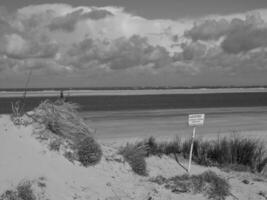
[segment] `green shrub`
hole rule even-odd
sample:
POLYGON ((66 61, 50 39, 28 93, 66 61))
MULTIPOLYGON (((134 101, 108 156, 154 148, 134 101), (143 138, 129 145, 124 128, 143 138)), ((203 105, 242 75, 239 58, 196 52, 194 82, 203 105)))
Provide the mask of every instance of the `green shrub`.
POLYGON ((161 176, 159 176, 155 178, 150 179, 150 181, 162 185, 166 188, 171 190, 172 192, 177 193, 186 193, 190 192, 195 193, 202 193, 210 199, 220 200, 224 200, 229 194, 230 196, 230 186, 228 182, 224 179, 220 177, 215 173, 212 171, 207 171, 199 175, 194 175, 190 176, 187 174, 185 174, 181 176, 176 176, 168 179, 161 176))
POLYGON ((121 148, 119 153, 123 155, 124 159, 128 162, 132 169, 136 174, 145 176, 147 173, 145 157, 147 153, 145 146, 138 145, 134 144, 127 144, 125 147, 121 148))
POLYGON ((86 138, 78 143, 78 158, 81 163, 86 167, 88 166, 97 164, 101 159, 102 155, 102 151, 100 145, 91 137, 86 137, 86 138))

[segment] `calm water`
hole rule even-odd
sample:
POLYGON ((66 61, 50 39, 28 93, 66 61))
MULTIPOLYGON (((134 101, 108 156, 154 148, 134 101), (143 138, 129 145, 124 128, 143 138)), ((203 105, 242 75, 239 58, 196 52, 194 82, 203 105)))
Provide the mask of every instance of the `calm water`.
MULTIPOLYGON (((210 108, 245 107, 256 107, 267 106, 267 92, 258 92, 248 93, 242 92, 244 93, 226 93, 192 94, 169 94, 147 95, 126 95, 90 96, 76 96, 68 97, 67 101, 78 103, 81 107, 81 111, 104 111, 143 110, 172 109, 195 108, 210 108)), ((40 102, 46 99, 55 100, 58 98, 56 97, 28 97, 26 100, 26 104, 25 108, 27 111, 32 109, 37 106, 40 102)), ((11 102, 15 102, 21 98, 14 98, 6 97, 4 98, 0 98, 0 113, 11 113, 11 102)))

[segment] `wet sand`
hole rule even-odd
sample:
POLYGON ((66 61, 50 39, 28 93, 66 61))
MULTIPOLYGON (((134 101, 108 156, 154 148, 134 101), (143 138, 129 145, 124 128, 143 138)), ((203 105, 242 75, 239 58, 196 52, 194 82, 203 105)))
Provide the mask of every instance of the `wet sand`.
POLYGON ((192 127, 188 127, 187 122, 189 113, 206 113, 205 126, 197 128, 197 136, 208 138, 213 138, 221 135, 237 133, 244 136, 257 137, 267 139, 267 107, 255 107, 251 108, 220 108, 198 109, 181 109, 163 110, 141 111, 91 112, 87 112, 82 114, 86 119, 91 128, 96 130, 95 136, 99 139, 104 140, 129 139, 132 138, 146 138, 150 136, 154 136, 158 138, 165 138, 170 139, 178 135, 182 137, 191 137, 192 131, 192 127))

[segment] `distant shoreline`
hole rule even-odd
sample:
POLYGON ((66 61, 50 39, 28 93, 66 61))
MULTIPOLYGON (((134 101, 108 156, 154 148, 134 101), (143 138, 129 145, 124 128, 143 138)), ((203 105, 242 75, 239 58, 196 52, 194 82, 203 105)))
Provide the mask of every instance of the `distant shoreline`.
MULTIPOLYGON (((110 95, 114 96, 137 95, 150 95, 173 94, 200 94, 223 93, 252 93, 267 92, 267 88, 260 87, 258 88, 205 88, 183 89, 112 89, 114 90, 108 89, 103 90, 85 89, 62 89, 40 90, 33 90, 29 89, 27 92, 27 97, 56 97, 60 95, 60 91, 63 91, 65 97, 72 96, 110 96, 110 95)), ((24 92, 23 90, 17 91, 0 89, 0 98, 11 97, 22 97, 24 92)))

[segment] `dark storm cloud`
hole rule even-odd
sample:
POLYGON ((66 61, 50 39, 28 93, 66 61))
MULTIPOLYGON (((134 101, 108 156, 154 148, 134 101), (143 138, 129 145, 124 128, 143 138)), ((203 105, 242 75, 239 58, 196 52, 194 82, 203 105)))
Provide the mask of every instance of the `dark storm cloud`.
POLYGON ((224 51, 228 53, 233 54, 244 53, 257 48, 262 47, 267 47, 267 30, 266 28, 262 29, 263 28, 257 29, 252 28, 254 27, 248 27, 245 26, 237 28, 236 29, 228 34, 225 39, 222 43, 221 46, 224 51))
POLYGON ((91 11, 87 13, 84 13, 82 9, 75 11, 66 15, 67 16, 61 16, 54 19, 53 20, 48 26, 48 27, 51 31, 60 30, 70 32, 74 31, 76 24, 81 20, 90 19, 97 20, 105 18, 109 16, 113 16, 113 14, 107 10, 99 9, 98 10, 94 9, 91 11))
POLYGON ((200 24, 194 24, 193 28, 187 31, 185 31, 185 36, 195 41, 202 40, 217 40, 228 32, 230 27, 229 23, 225 20, 221 19, 223 20, 216 21, 218 20, 207 20, 200 24))
POLYGON ((193 28, 189 30, 184 33, 185 37, 190 38, 194 41, 203 40, 201 41, 215 40, 215 41, 222 37, 224 38, 221 44, 221 48, 227 53, 233 54, 244 53, 257 48, 262 47, 267 47, 267 39, 266 37, 267 33, 267 29, 265 25, 264 27, 264 22, 259 14, 254 14, 252 15, 248 15, 245 20, 235 18, 230 21, 226 21, 225 19, 217 20, 207 20, 199 24, 194 24, 193 28))

